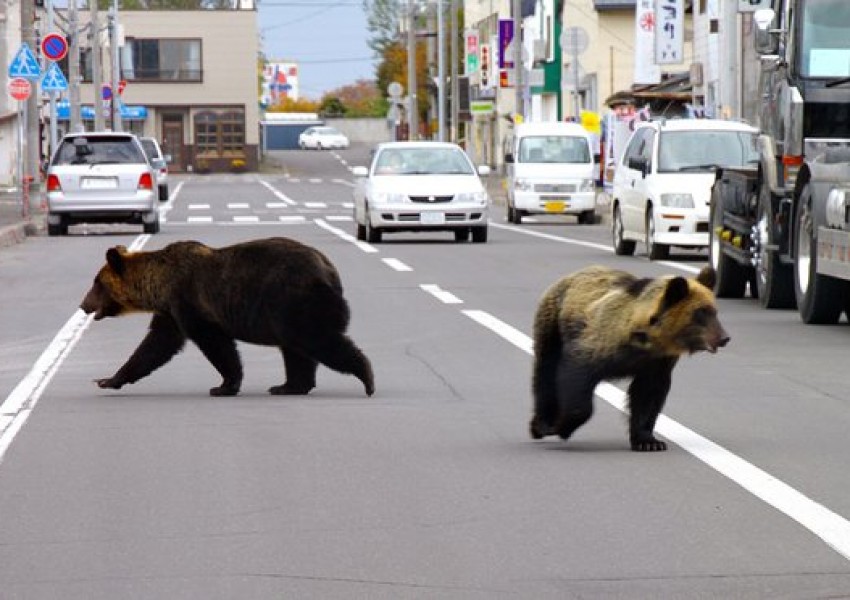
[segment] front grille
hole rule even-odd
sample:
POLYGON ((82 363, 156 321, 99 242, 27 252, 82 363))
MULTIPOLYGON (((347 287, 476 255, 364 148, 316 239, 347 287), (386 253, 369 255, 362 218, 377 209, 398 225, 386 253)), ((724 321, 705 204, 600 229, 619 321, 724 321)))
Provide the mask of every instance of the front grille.
POLYGON ((412 202, 433 204, 434 203, 442 203, 451 202, 453 198, 453 195, 443 196, 439 196, 432 195, 428 196, 408 196, 412 202))
POLYGON ((544 193, 576 193, 576 184, 537 184, 534 186, 535 192, 544 193))

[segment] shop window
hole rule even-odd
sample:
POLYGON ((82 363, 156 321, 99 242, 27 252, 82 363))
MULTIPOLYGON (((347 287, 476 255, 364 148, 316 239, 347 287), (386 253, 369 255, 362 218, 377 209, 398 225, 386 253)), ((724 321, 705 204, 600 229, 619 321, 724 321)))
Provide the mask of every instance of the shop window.
POLYGON ((232 109, 224 111, 206 111, 196 114, 194 120, 196 155, 210 158, 219 157, 244 157, 245 135, 245 117, 244 110, 236 110, 232 109))

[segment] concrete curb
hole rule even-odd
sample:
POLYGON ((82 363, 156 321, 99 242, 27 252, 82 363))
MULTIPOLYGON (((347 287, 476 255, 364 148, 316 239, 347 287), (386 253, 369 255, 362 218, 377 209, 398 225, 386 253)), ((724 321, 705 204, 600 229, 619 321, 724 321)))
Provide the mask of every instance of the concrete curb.
POLYGON ((0 225, 0 248, 12 246, 24 242, 27 237, 39 235, 43 232, 45 226, 41 217, 36 217, 29 220, 23 220, 17 223, 6 225, 0 225))

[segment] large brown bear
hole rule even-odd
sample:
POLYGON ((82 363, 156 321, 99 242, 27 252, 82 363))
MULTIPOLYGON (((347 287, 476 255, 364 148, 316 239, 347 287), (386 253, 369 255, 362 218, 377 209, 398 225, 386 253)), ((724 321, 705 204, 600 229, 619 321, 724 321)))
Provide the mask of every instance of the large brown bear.
POLYGON ((223 377, 222 384, 209 390, 212 396, 237 395, 244 375, 235 340, 280 348, 285 366, 286 382, 268 390, 277 395, 306 394, 315 387, 318 363, 360 379, 368 396, 374 393, 373 372, 369 360, 345 333, 350 316, 337 269, 322 253, 293 239, 269 238, 215 249, 196 241, 175 242, 157 251, 129 252, 123 245, 108 249, 105 262, 81 304, 81 309, 96 320, 140 311, 153 313, 148 333, 131 357, 112 377, 96 380, 99 387, 116 389, 143 378, 167 362, 182 349, 187 338, 193 341, 223 377))
POLYGON ((593 265, 555 282, 543 295, 536 313, 533 328, 534 359, 532 385, 534 400, 534 413, 530 425, 531 436, 535 439, 554 434, 566 439, 592 416, 594 388, 602 380, 633 377, 628 389, 629 405, 629 433, 631 449, 635 451, 666 451, 666 444, 654 438, 653 431, 671 386, 672 371, 681 355, 704 351, 714 353, 730 339, 718 319, 713 289, 716 273, 708 266, 694 280, 682 277, 638 278, 626 272, 593 265))

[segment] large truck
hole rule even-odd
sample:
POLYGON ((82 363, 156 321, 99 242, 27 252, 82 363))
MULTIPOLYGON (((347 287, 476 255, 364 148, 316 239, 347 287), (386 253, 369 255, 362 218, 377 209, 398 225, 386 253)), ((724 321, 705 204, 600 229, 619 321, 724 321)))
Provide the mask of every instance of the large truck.
POLYGON ((764 308, 791 308, 796 306, 804 323, 836 323, 844 311, 850 313, 850 0, 773 0, 772 8, 754 12, 754 39, 759 62, 758 164, 748 168, 719 170, 712 192, 709 256, 718 274, 716 292, 721 297, 743 297, 748 287, 764 308))

